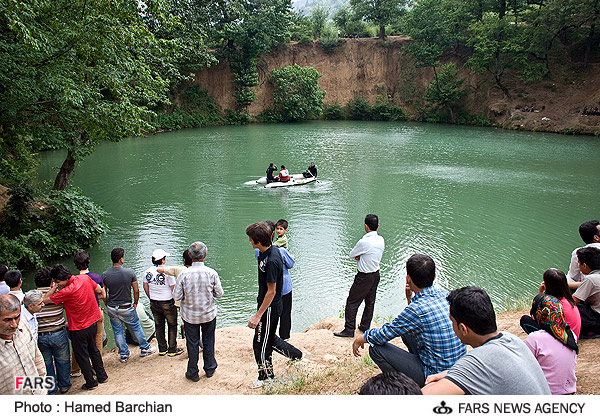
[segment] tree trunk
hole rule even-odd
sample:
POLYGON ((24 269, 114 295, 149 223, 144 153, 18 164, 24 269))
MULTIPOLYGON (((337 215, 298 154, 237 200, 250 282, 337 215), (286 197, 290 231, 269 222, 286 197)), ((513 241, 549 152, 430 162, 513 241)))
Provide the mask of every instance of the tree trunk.
POLYGON ((380 25, 379 32, 379 38, 383 40, 386 37, 385 32, 385 25, 380 25))
POLYGON ((56 177, 52 190, 65 190, 68 184, 69 179, 75 167, 76 161, 73 154, 73 150, 69 149, 66 157, 56 177))
POLYGON ((477 21, 481 21, 482 20, 483 12, 483 0, 478 0, 477 18, 477 21))
POLYGON ((600 12, 598 5, 598 0, 596 0, 594 4, 594 12, 591 24, 590 26, 590 30, 586 47, 584 58, 584 64, 583 62, 584 67, 587 67, 592 48, 594 38, 595 34, 595 28, 598 16, 600 12))
POLYGON ((501 20, 502 20, 506 13, 506 0, 499 0, 499 4, 498 15, 501 20))

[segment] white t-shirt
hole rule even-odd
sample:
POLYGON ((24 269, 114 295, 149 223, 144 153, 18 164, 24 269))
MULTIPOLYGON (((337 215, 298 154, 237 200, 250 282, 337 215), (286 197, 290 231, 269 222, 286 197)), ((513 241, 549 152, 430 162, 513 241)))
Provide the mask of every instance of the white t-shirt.
MULTIPOLYGON (((571 261, 569 269, 567 276, 568 281, 573 282, 573 281, 578 282, 582 280, 582 277, 580 272, 577 254, 577 250, 585 247, 580 247, 575 249, 572 253, 571 261)), ((585 246, 586 247, 592 247, 600 249, 600 243, 592 243, 585 246)))
POLYGON ((385 246, 383 237, 378 235, 377 231, 371 231, 363 236, 354 247, 350 254, 350 258, 353 259, 357 256, 360 256, 357 265, 358 272, 366 273, 372 273, 378 271, 380 263, 385 246))
POLYGON ((157 273, 157 266, 153 266, 144 272, 144 283, 148 283, 149 287, 149 297, 151 300, 164 301, 173 299, 171 287, 175 285, 175 277, 162 273, 157 273))

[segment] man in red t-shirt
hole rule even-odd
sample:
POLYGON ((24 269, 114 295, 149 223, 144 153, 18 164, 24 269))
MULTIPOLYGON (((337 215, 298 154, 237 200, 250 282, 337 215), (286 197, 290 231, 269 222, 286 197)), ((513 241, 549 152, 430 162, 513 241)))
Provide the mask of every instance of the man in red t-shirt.
POLYGON ((101 383, 107 382, 108 376, 104 368, 101 354, 98 349, 95 342, 98 322, 102 315, 94 294, 99 294, 102 301, 106 299, 105 291, 86 274, 76 276, 72 275, 68 268, 61 264, 57 264, 52 269, 50 275, 54 281, 51 288, 46 294, 43 300, 57 304, 62 303, 66 313, 68 323, 69 335, 71 339, 74 356, 80 367, 86 382, 81 388, 85 390, 93 390, 101 383), (96 379, 92 372, 95 371, 96 379))

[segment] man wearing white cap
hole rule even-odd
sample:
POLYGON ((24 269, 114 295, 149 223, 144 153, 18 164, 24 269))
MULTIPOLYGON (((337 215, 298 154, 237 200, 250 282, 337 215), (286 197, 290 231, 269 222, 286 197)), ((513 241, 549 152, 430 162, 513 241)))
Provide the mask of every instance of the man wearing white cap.
POLYGON ((161 249, 156 249, 152 255, 152 262, 153 266, 146 270, 144 274, 143 285, 144 290, 150 301, 150 307, 154 317, 156 329, 156 335, 160 356, 168 355, 172 357, 179 355, 183 353, 183 349, 177 347, 177 309, 173 297, 173 289, 175 285, 176 278, 165 273, 156 271, 158 267, 164 265, 166 261, 166 257, 170 255, 161 249), (168 346, 165 337, 165 320, 168 325, 168 346))

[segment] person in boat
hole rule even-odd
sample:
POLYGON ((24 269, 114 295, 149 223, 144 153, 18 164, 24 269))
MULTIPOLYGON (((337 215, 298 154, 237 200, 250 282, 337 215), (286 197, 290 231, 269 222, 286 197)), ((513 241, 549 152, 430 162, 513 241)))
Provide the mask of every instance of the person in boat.
POLYGON ((273 175, 273 172, 278 169, 276 165, 275 167, 273 163, 270 163, 270 164, 266 171, 267 183, 270 183, 276 181, 273 175))
POLYGON ((289 172, 282 163, 281 168, 278 177, 275 178, 275 181, 286 182, 290 180, 290 177, 289 172))
POLYGON ((305 172, 303 172, 303 176, 306 178, 313 177, 317 177, 317 169, 314 162, 311 162, 310 166, 309 166, 305 172))

